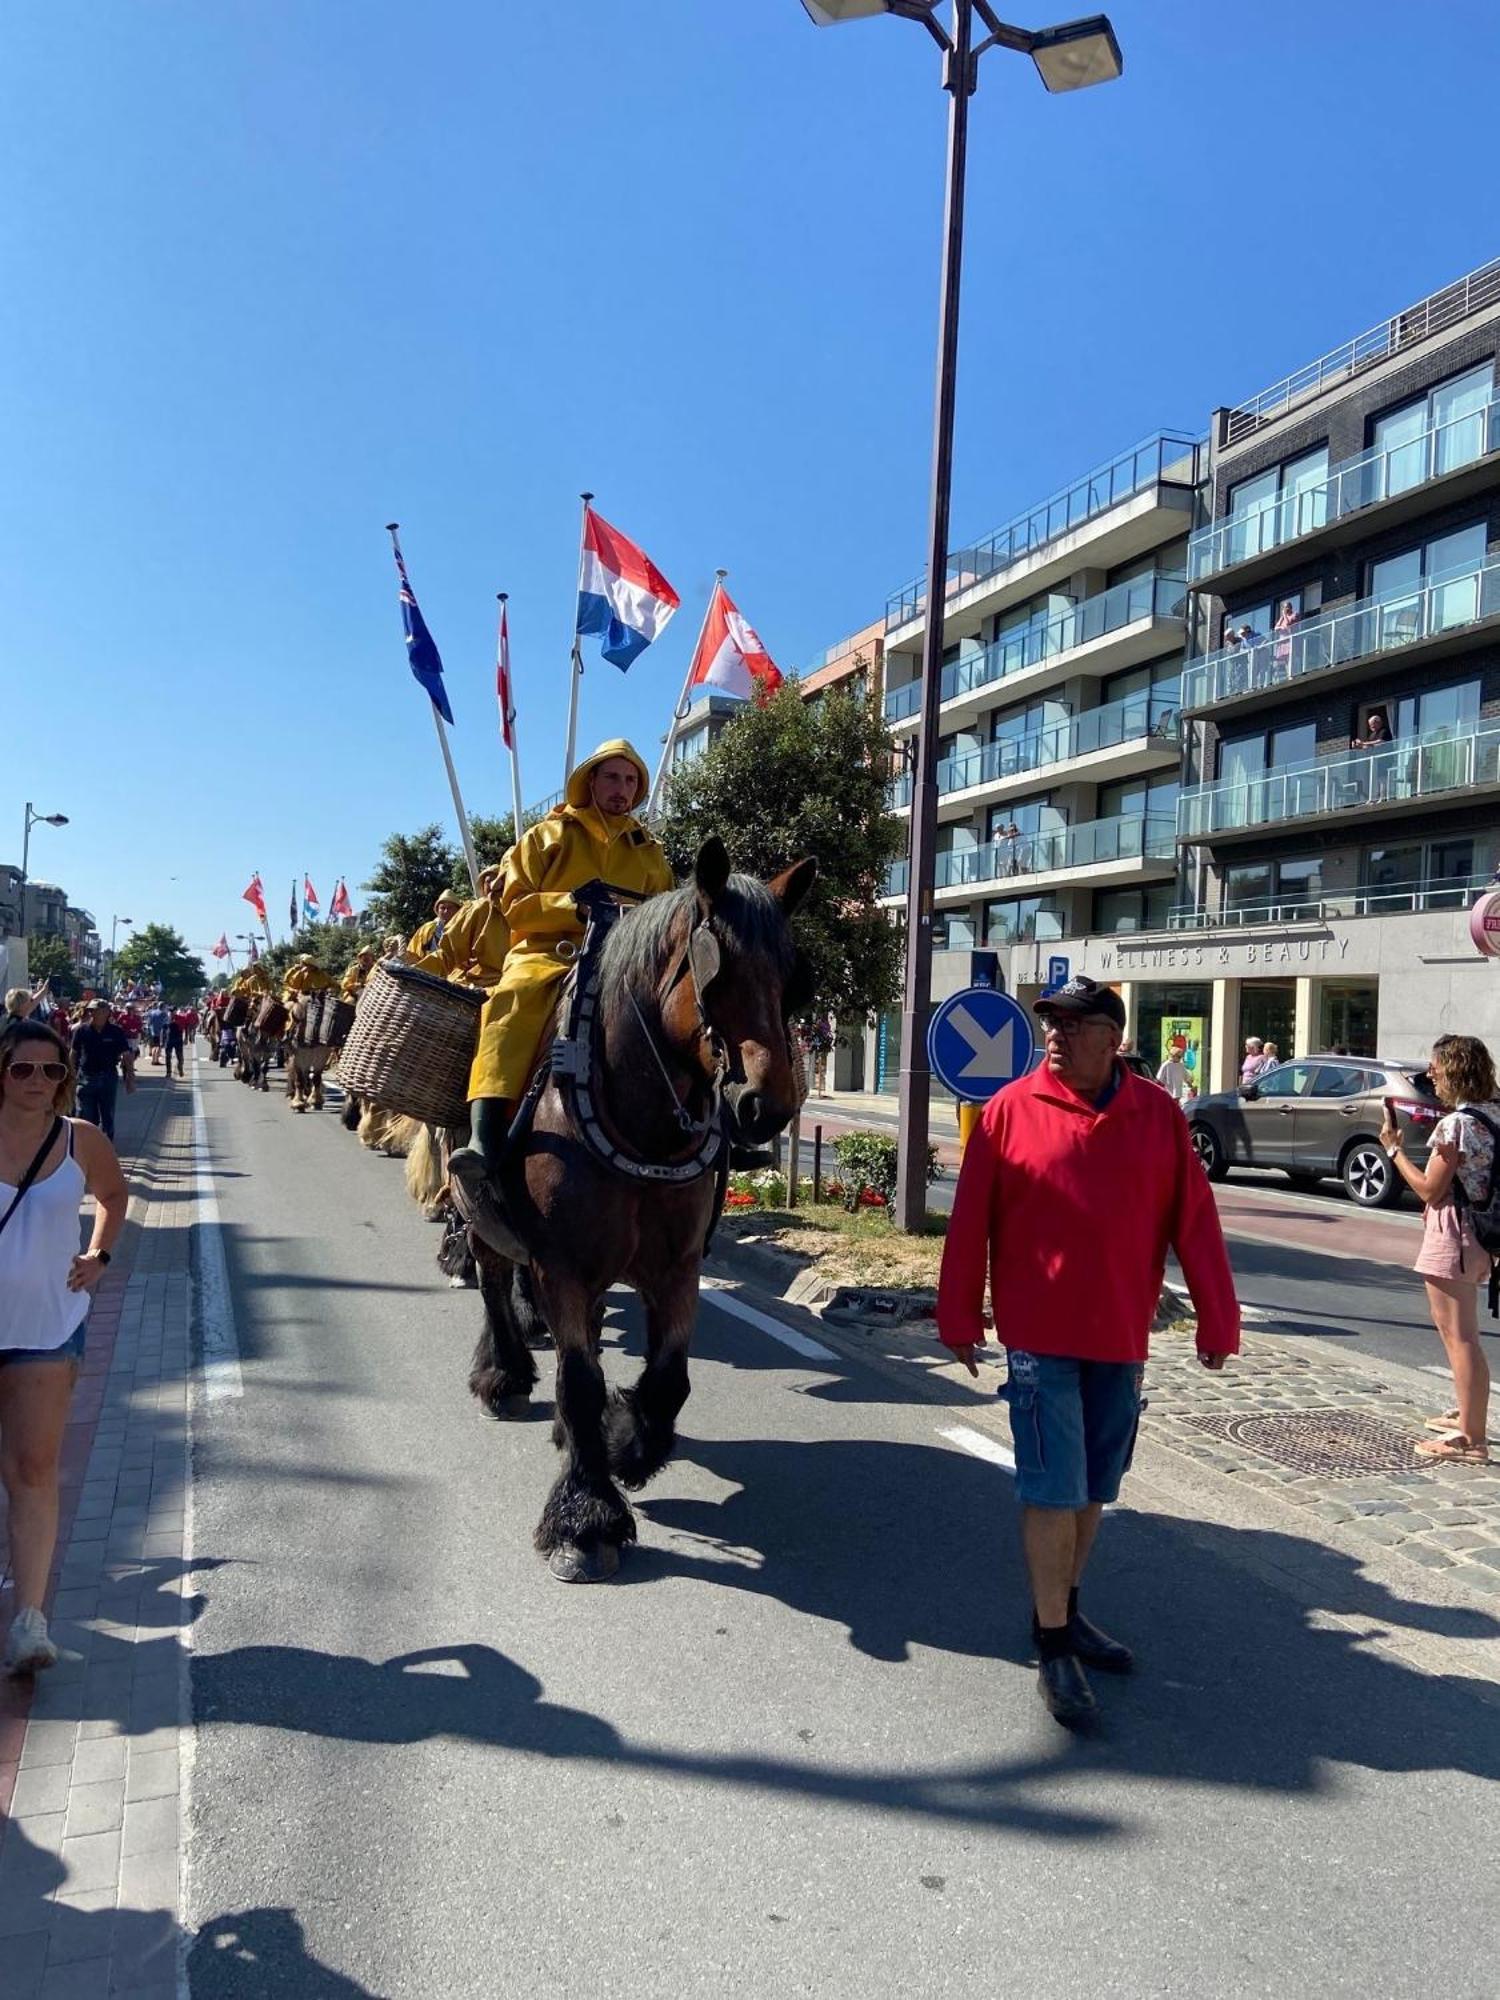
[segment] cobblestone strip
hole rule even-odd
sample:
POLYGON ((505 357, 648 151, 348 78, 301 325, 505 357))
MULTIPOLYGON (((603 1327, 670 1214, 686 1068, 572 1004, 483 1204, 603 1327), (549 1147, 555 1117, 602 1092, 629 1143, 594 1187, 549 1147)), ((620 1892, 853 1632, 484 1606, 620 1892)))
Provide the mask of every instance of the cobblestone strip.
POLYGON ((1500 1596, 1500 1461, 1487 1466, 1433 1464, 1418 1470, 1348 1474, 1298 1471, 1233 1439, 1208 1435, 1190 1419, 1246 1417, 1321 1411, 1372 1418, 1414 1439, 1424 1436, 1423 1419, 1450 1404, 1451 1391, 1434 1375, 1431 1400, 1421 1401, 1404 1386, 1405 1374, 1391 1376, 1258 1327, 1247 1336, 1245 1357, 1218 1374, 1201 1369, 1186 1342, 1174 1336, 1158 1337, 1147 1376, 1145 1436, 1250 1489, 1260 1489, 1380 1547, 1481 1593, 1500 1596))
POLYGON ((39 1678, 27 1706, 24 1683, 6 1683, 0 1702, 0 1786, 11 1790, 0 1856, 0 1988, 7 2000, 132 1994, 165 2000, 178 1994, 180 1802, 186 1560, 192 1141, 190 1088, 150 1077, 136 1107, 131 1218, 120 1252, 90 1314, 84 1370, 68 1431, 66 1503, 51 1607, 52 1631, 64 1654, 58 1667, 39 1678))

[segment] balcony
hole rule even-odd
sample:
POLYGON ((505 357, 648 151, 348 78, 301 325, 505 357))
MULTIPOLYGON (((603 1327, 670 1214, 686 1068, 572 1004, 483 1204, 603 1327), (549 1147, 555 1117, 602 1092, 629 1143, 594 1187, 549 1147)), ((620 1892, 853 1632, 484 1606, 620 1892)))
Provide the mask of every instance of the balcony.
MULTIPOLYGON (((1024 834, 1008 841, 999 837, 987 845, 937 855, 933 885, 938 898, 949 903, 965 901, 962 891, 994 884, 1005 895, 1023 894, 1053 878, 1087 870, 1109 880, 1124 876, 1132 880, 1147 872, 1156 877, 1170 875, 1175 867, 1175 836, 1170 817, 1133 815, 1108 818, 1024 834)), ((907 894, 908 862, 895 863, 887 876, 886 897, 895 897, 907 894)))
POLYGON ((1493 473, 1492 459, 1500 448, 1500 396, 1492 395, 1482 406, 1427 429, 1411 439, 1386 449, 1375 448, 1333 467, 1325 480, 1216 521, 1190 539, 1187 576, 1193 585, 1230 580, 1237 591, 1281 568, 1276 552, 1318 534, 1331 543, 1350 541, 1373 527, 1364 517, 1373 509, 1382 509, 1382 526, 1473 490, 1493 473))
MULTIPOLYGON (((959 818, 969 809, 974 791, 1000 792, 1013 783, 1022 790, 1035 774, 1083 759, 1097 760, 1089 766, 1089 776, 1123 776, 1178 757, 1181 738, 1180 710, 1175 700, 1146 692, 1095 708, 1024 736, 1000 739, 977 750, 948 757, 936 767, 941 818, 959 818), (1096 768, 1112 750, 1122 754, 1107 759, 1107 773, 1096 768)), ((910 772, 894 780, 888 793, 892 811, 909 810, 913 786, 910 772)))
MULTIPOLYGON (((980 543, 950 552, 947 562, 944 603, 1029 559, 1049 544, 1070 535, 1111 510, 1162 484, 1190 491, 1197 481, 1201 440, 1162 431, 1007 524, 980 543)), ((886 629, 888 633, 917 619, 925 609, 927 593, 925 574, 889 597, 886 608, 886 629)))
MULTIPOLYGON (((940 708, 947 718, 988 706, 987 692, 1021 674, 1050 668, 1027 686, 1049 684, 1080 668, 1083 651, 1111 639, 1108 669, 1116 672, 1159 649, 1159 624, 1182 622, 1186 606, 1186 579, 1169 573, 1154 573, 1122 583, 1045 620, 1003 634, 975 655, 952 662, 941 671, 940 708)), ((894 727, 917 715, 921 702, 921 678, 888 693, 883 709, 887 723, 894 727)))
POLYGON ((1298 923, 1316 924, 1355 917, 1466 910, 1480 893, 1494 887, 1494 874, 1487 872, 1355 887, 1317 897, 1254 903, 1214 910, 1194 905, 1175 905, 1167 917, 1170 931, 1240 931, 1267 928, 1279 931, 1298 923))
POLYGON ((1303 621, 1292 632, 1260 639, 1252 645, 1222 648, 1184 670, 1182 708, 1188 713, 1249 708, 1309 675, 1355 677, 1356 671, 1399 651, 1415 665, 1461 649, 1500 617, 1500 565, 1499 561, 1439 578, 1406 595, 1366 599, 1303 621))
POLYGON ((1400 738, 1381 748, 1320 757, 1247 778, 1237 778, 1183 792, 1178 804, 1178 839, 1185 842, 1207 841, 1307 819, 1375 814, 1383 818, 1434 799, 1500 788, 1500 721, 1489 721, 1400 738))

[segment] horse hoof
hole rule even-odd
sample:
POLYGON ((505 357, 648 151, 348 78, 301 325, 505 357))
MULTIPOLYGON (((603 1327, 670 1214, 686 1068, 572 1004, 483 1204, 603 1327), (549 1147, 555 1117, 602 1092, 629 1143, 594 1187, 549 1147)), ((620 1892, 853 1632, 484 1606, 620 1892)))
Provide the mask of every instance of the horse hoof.
POLYGON ((525 1394, 511 1394, 497 1397, 491 1405, 492 1414, 498 1419, 504 1421, 515 1421, 528 1419, 531 1413, 532 1405, 530 1396, 525 1394))
POLYGON ((602 1542, 591 1550, 585 1551, 572 1544, 565 1544, 553 1551, 548 1560, 549 1573, 556 1579, 568 1583, 596 1583, 611 1579, 619 1570, 620 1556, 618 1546, 602 1542))

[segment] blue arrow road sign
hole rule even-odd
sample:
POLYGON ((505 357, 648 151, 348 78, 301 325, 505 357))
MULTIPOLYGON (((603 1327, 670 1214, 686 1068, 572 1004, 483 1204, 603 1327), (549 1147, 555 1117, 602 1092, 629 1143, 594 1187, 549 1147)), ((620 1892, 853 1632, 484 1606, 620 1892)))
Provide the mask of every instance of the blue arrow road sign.
POLYGON ((930 1019, 927 1040, 929 1064, 936 1078, 963 1101, 984 1102, 1001 1086, 1028 1072, 1034 1051, 1034 1034, 1029 1014, 1012 997, 989 988, 972 987, 950 997, 935 1009, 930 1019))

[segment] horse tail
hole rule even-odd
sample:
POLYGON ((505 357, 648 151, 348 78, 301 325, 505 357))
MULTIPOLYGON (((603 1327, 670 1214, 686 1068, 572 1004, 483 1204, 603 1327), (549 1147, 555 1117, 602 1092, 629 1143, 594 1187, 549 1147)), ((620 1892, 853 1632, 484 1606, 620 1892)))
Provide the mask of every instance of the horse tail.
POLYGON ((406 1188, 413 1201, 425 1211, 435 1202, 444 1184, 445 1176, 440 1152, 431 1127, 423 1123, 418 1128, 407 1151, 405 1167, 406 1188))
POLYGON ((391 1114, 382 1142, 388 1152, 404 1157, 408 1155, 412 1146, 424 1129, 421 1122, 401 1114, 391 1114))

